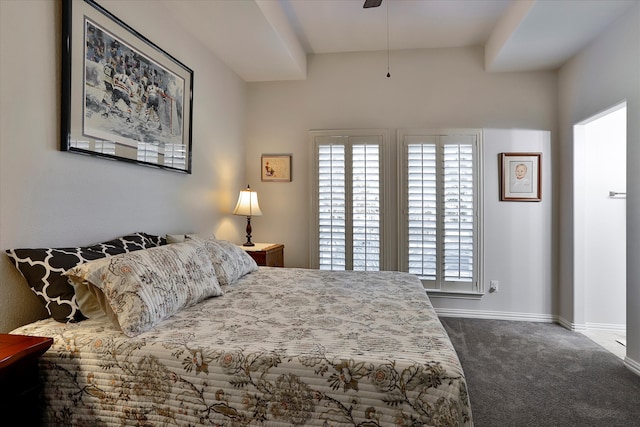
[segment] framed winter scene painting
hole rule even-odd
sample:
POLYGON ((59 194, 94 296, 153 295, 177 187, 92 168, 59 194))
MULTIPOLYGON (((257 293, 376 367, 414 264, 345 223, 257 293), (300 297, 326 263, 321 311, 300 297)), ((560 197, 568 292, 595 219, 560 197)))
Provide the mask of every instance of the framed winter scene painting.
POLYGON ((61 144, 61 150, 88 154, 181 172, 191 173, 193 71, 92 0, 63 0, 61 144))

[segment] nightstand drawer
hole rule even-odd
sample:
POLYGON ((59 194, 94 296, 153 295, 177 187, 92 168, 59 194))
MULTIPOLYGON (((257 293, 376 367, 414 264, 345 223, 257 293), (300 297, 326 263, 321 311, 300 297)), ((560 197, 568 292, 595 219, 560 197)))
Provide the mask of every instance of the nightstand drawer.
POLYGON ((259 266, 280 267, 284 267, 284 244, 260 243, 256 243, 255 246, 250 247, 246 246, 239 246, 243 249, 254 259, 259 266))

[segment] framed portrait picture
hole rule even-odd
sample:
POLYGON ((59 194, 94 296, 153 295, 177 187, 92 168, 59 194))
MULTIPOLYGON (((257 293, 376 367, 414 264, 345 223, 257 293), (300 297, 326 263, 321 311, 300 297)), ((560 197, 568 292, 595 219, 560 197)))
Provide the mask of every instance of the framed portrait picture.
POLYGON ((193 71, 92 0, 63 0, 62 36, 61 150, 92 155, 187 173, 191 173, 193 71))
POLYGON ((291 155, 261 155, 261 181, 284 182, 289 182, 292 180, 291 169, 291 155))
POLYGON ((542 180, 541 171, 541 153, 500 153, 499 157, 500 177, 500 201, 541 201, 542 180))

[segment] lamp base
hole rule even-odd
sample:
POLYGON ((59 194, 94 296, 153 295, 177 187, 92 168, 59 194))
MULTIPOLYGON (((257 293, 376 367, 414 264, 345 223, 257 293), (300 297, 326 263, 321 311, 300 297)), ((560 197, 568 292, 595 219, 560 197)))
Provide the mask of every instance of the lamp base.
POLYGON ((249 216, 247 216, 247 220, 246 233, 247 241, 241 246, 255 246, 255 244, 251 241, 251 237, 252 229, 250 219, 252 218, 249 216))

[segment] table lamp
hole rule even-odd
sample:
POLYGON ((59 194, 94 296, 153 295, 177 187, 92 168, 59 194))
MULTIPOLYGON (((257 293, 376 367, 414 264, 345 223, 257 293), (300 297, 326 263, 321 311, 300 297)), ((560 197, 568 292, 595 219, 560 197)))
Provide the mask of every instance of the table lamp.
POLYGON ((251 190, 249 184, 246 190, 240 191, 239 197, 235 208, 233 212, 234 215, 240 215, 248 217, 247 218, 246 234, 247 240, 242 246, 256 246, 251 240, 251 235, 252 229, 250 221, 252 216, 261 216, 262 214, 258 202, 257 192, 251 190))

